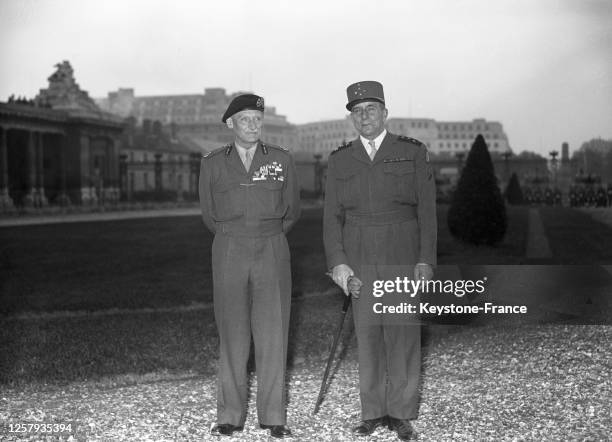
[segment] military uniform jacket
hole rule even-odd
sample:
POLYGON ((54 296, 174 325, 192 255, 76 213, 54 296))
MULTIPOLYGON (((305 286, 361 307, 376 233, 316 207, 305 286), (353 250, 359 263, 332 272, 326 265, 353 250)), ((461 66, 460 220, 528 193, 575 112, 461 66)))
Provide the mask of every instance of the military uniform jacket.
POLYGON ((280 224, 283 232, 287 233, 300 216, 299 189, 294 163, 287 149, 259 142, 249 171, 246 171, 234 144, 230 144, 204 155, 201 162, 199 186, 199 194, 203 220, 208 229, 214 233, 218 231, 219 226, 228 225, 248 227, 250 232, 265 232, 270 225, 280 224))
POLYGON ((356 256, 351 250, 356 250, 356 245, 350 242, 360 241, 362 250, 378 250, 405 247, 407 243, 413 250, 408 256, 398 249, 391 259, 405 262, 377 262, 392 264, 407 264, 406 260, 436 265, 436 253, 437 231, 435 193, 435 181, 425 145, 414 139, 387 133, 372 162, 359 138, 339 148, 330 155, 328 162, 324 217, 324 240, 328 266, 332 268, 340 264, 353 264, 349 258, 356 256), (418 224, 415 229, 403 230, 384 229, 389 233, 379 245, 376 238, 355 236, 354 230, 347 230, 350 219, 365 220, 362 224, 377 225, 392 225, 395 219, 400 223, 407 218, 415 219, 418 224), (400 241, 392 235, 403 235, 407 231, 413 237, 407 241, 400 241))

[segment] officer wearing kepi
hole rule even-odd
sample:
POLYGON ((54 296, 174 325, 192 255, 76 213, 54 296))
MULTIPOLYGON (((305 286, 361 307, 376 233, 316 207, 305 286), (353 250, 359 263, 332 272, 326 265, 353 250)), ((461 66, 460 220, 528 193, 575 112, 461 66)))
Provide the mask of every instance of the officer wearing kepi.
POLYGON ((358 345, 359 378, 362 421, 352 429, 355 436, 371 435, 378 427, 387 426, 402 440, 410 440, 417 436, 410 421, 417 418, 419 383, 421 365, 420 342, 420 326, 417 320, 396 323, 384 316, 372 314, 373 281, 393 279, 398 268, 416 280, 429 280, 433 275, 433 267, 436 263, 437 228, 435 198, 435 182, 425 145, 414 139, 388 133, 383 125, 388 115, 382 85, 374 81, 362 81, 347 87, 348 108, 359 138, 341 146, 329 156, 324 209, 324 242, 327 262, 335 282, 347 293, 347 279, 354 274, 364 283, 359 298, 353 300, 353 315, 358 345))
POLYGON ((264 99, 251 93, 234 97, 221 120, 234 132, 235 141, 203 156, 199 184, 199 194, 203 220, 207 228, 214 233, 212 260, 215 319, 220 339, 219 348, 217 403, 217 421, 210 433, 217 436, 230 436, 237 431, 242 431, 246 418, 247 392, 247 362, 249 357, 251 336, 254 342, 258 390, 257 395, 257 412, 260 428, 269 430, 272 437, 281 438, 292 435, 286 424, 285 376, 291 292, 290 258, 286 235, 300 216, 299 191, 294 163, 287 149, 260 141, 264 112, 264 99))

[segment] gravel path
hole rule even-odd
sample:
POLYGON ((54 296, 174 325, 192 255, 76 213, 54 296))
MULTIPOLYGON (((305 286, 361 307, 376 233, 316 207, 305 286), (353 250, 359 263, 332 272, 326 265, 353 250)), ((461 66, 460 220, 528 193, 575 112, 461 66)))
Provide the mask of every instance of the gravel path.
MULTIPOLYGON (((504 327, 489 325, 480 327, 456 326, 437 333, 426 332, 427 344, 424 348, 423 381, 420 418, 414 423, 422 441, 523 440, 609 440, 609 430, 612 426, 612 383, 611 379, 612 327, 589 326, 534 325, 504 327)), ((77 440, 182 441, 219 440, 208 435, 209 426, 215 421, 215 378, 186 374, 182 376, 159 373, 137 378, 128 376, 96 382, 74 383, 64 386, 29 386, 24 388, 0 390, 0 423, 77 421, 81 435, 77 440)), ((356 350, 353 338, 348 343, 318 415, 313 418, 312 413, 325 363, 324 355, 307 359, 298 358, 289 372, 288 387, 289 395, 288 422, 293 431, 293 440, 307 441, 322 440, 336 441, 351 440, 350 426, 359 420, 356 350)), ((249 415, 244 431, 231 440, 254 441, 269 440, 268 432, 257 428, 254 405, 256 380, 252 379, 249 403, 249 415)), ((379 428, 372 437, 358 440, 396 441, 395 433, 379 428)), ((2 440, 23 440, 4 433, 2 440)), ((29 440, 45 440, 33 435, 29 440)))

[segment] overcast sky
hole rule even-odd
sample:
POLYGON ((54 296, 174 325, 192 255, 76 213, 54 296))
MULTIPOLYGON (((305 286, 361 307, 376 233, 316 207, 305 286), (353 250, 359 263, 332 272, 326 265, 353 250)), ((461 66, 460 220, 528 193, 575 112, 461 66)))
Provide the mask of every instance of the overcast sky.
POLYGON ((463 121, 481 117, 502 122, 514 151, 531 150, 546 154, 566 140, 572 150, 593 137, 612 139, 612 1, 606 0, 370 0, 248 1, 22 0, 0 0, 0 102, 13 93, 33 98, 40 88, 44 88, 56 62, 70 60, 79 85, 93 97, 103 97, 120 87, 134 87, 136 95, 153 95, 202 93, 205 87, 223 87, 229 92, 249 89, 261 95, 293 124, 345 117, 346 86, 354 81, 374 79, 383 82, 390 117, 422 117, 445 121, 463 121))

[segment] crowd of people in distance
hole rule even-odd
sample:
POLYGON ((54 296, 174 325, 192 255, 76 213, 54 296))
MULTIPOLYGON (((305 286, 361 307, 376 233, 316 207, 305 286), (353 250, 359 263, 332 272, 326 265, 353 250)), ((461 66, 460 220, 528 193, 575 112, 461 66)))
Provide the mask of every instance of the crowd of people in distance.
POLYGON ((571 207, 612 207, 612 183, 605 187, 602 185, 572 185, 565 199, 563 193, 559 188, 543 187, 525 187, 523 194, 525 203, 529 205, 536 205, 557 206, 568 205, 571 207))
POLYGON ((603 185, 595 186, 574 186, 570 187, 569 196, 569 202, 571 207, 612 207, 612 184, 608 184, 606 189, 603 185))

